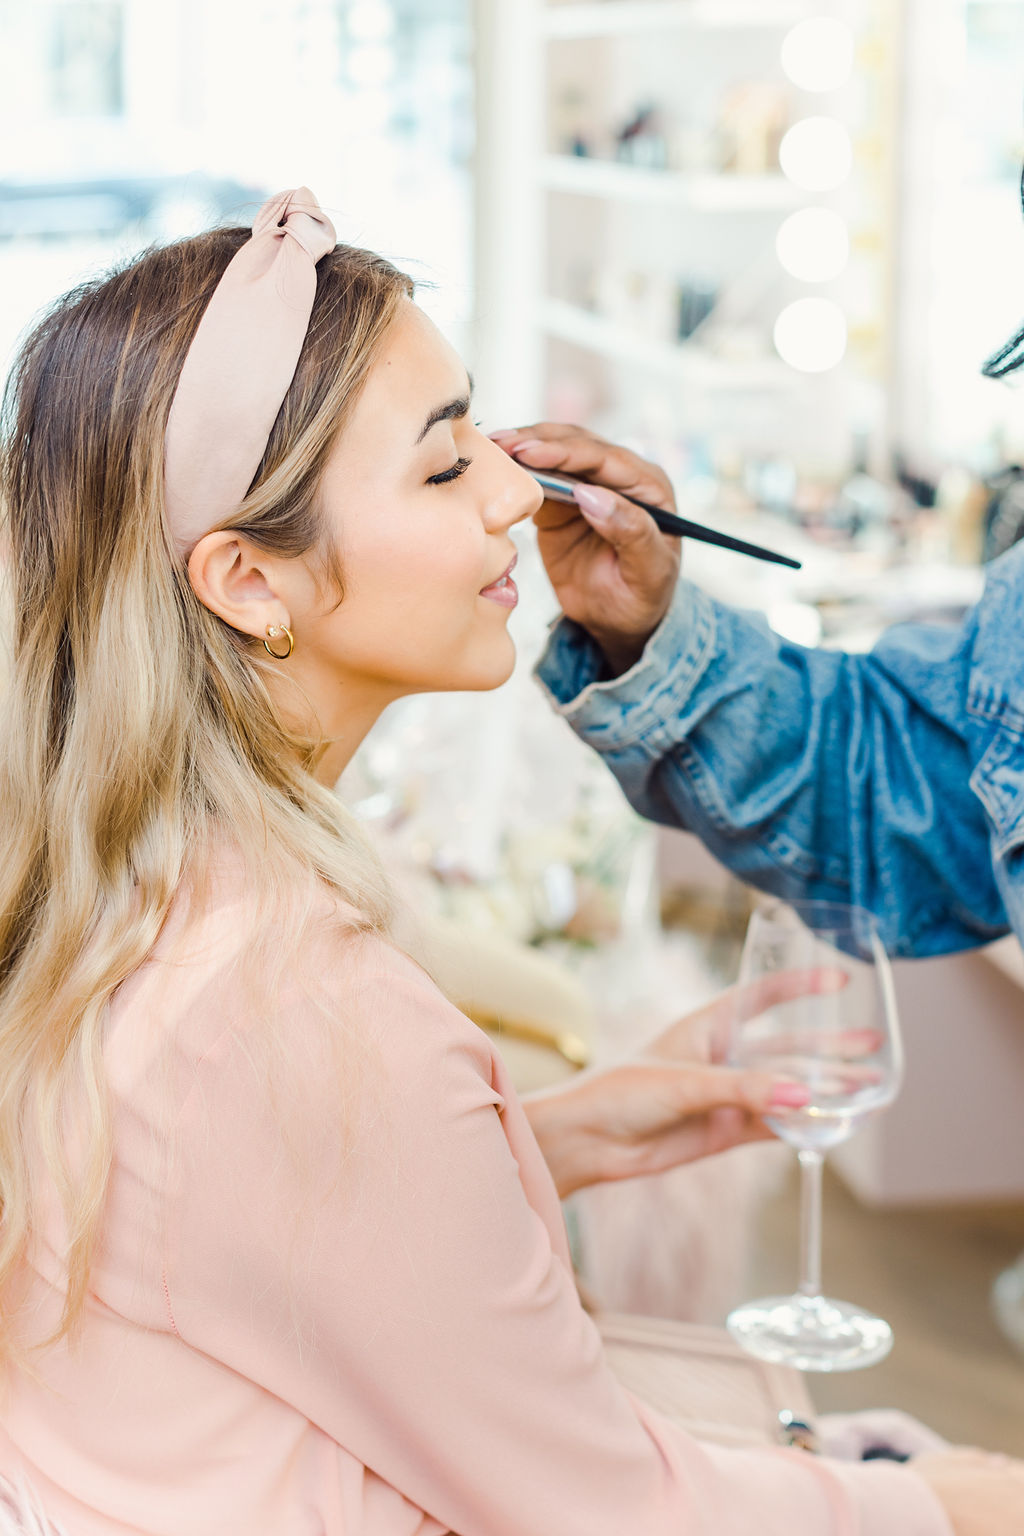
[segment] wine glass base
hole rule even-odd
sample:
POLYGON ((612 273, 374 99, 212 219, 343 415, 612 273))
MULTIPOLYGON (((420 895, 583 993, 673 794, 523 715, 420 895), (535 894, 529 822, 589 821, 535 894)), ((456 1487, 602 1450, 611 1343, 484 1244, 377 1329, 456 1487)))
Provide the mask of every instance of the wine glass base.
POLYGON ((729 1315, 726 1327, 746 1351, 766 1361, 786 1364, 803 1371, 836 1372, 865 1368, 882 1360, 892 1350, 893 1334, 887 1322, 853 1305, 823 1297, 808 1297, 797 1295, 763 1298, 743 1304, 729 1315))

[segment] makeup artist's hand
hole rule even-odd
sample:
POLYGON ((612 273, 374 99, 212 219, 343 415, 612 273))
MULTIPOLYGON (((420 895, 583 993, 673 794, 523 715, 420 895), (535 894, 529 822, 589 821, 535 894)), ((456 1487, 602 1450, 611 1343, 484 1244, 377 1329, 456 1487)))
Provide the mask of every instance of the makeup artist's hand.
MULTIPOLYGON (((654 1174, 749 1141, 771 1138, 761 1117, 774 1109, 798 1107, 809 1099, 807 1090, 785 1075, 732 1069, 722 1065, 733 1018, 745 1019, 785 1001, 809 994, 838 990, 848 981, 842 969, 818 969, 777 973, 742 989, 734 988, 668 1028, 639 1055, 623 1064, 585 1072, 564 1085, 527 1096, 523 1104, 561 1197, 589 1184, 654 1174)), ((878 1048, 873 1031, 853 1031, 844 1042, 844 1054, 853 1055, 878 1048)))
POLYGON ((526 466, 564 472, 594 483, 577 491, 578 507, 546 500, 536 516, 540 551, 564 613, 588 630, 599 643, 614 676, 628 669, 641 655, 646 642, 667 611, 679 575, 680 539, 661 533, 649 515, 615 493, 621 491, 673 512, 676 508, 669 480, 661 469, 628 450, 608 442, 580 427, 551 423, 540 424, 490 435, 499 446, 526 466))

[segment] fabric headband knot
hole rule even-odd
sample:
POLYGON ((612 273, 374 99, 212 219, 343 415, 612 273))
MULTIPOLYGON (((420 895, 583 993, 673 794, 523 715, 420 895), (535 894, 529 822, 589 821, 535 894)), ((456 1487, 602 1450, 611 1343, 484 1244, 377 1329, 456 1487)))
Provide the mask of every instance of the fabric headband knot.
POLYGON ((233 256, 208 303, 186 357, 172 404, 165 436, 165 499, 169 528, 178 554, 187 555, 200 537, 226 518, 245 496, 264 455, 273 426, 296 371, 316 292, 316 263, 336 246, 336 232, 309 188, 303 187, 278 193, 265 202, 254 219, 251 239, 233 256))

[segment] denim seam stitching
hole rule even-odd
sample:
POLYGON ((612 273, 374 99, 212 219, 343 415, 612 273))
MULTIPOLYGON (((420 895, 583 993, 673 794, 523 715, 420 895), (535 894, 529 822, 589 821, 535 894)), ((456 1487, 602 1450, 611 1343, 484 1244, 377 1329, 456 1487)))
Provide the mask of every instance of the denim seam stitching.
MULTIPOLYGON (((622 744, 639 746, 652 758, 659 757, 676 746, 682 746, 687 739, 674 736, 666 718, 672 710, 679 711, 693 693, 707 669, 717 636, 717 621, 713 605, 705 594, 698 592, 695 599, 692 630, 687 646, 671 668, 665 671, 663 685, 649 693, 635 706, 630 740, 622 744)), ((625 715, 619 723, 625 725, 625 715)))
POLYGON ((637 701, 624 703, 615 699, 609 690, 617 680, 593 681, 587 684, 574 699, 562 704, 538 675, 538 680, 556 710, 578 734, 603 754, 612 754, 638 747, 652 758, 660 754, 659 746, 676 744, 666 727, 650 729, 648 720, 668 708, 681 705, 696 687, 708 664, 716 635, 716 620, 710 599, 697 589, 693 589, 694 608, 690 634, 685 649, 669 666, 663 666, 659 680, 654 661, 650 658, 656 681, 637 701), (581 718, 589 704, 599 708, 603 699, 605 707, 617 710, 616 719, 589 722, 581 718))

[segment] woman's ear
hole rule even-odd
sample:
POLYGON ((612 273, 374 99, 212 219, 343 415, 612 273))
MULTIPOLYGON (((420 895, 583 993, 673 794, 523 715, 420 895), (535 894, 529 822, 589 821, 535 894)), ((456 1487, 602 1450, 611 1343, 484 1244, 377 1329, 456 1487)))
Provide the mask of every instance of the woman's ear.
POLYGON ((291 625, 291 614, 283 593, 275 589, 280 585, 280 575, 273 560, 230 529, 205 534, 195 546, 188 560, 189 579, 198 600, 233 628, 257 638, 264 637, 268 625, 291 625))

